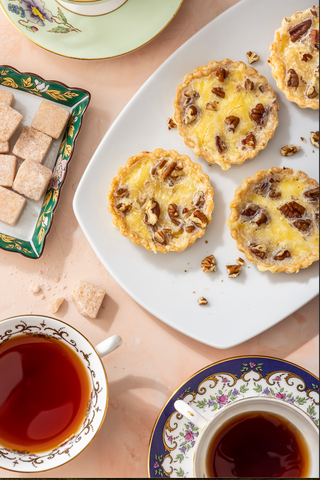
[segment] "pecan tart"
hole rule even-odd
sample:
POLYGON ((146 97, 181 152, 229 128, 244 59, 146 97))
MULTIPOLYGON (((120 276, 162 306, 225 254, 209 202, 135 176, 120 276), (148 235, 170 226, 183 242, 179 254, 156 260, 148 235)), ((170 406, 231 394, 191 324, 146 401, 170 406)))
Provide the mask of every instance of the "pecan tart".
POLYGON ((207 175, 203 173, 200 165, 192 162, 188 156, 183 156, 172 150, 167 151, 157 149, 152 152, 142 152, 128 159, 126 165, 119 170, 117 176, 111 181, 111 188, 108 194, 109 202, 108 209, 112 213, 114 225, 120 230, 121 234, 131 239, 134 244, 141 245, 147 249, 155 252, 181 251, 194 243, 196 239, 202 236, 211 221, 211 215, 214 206, 212 198, 214 193, 207 175))
POLYGON ((291 17, 284 18, 280 29, 275 32, 275 39, 274 44, 270 45, 271 55, 268 61, 271 66, 273 75, 276 80, 278 88, 286 95, 287 99, 298 104, 302 108, 308 107, 314 109, 319 109, 319 7, 315 6, 304 11, 300 11, 296 13, 291 17))
POLYGON ((175 112, 174 117, 179 133, 183 137, 185 144, 193 149, 196 155, 205 157, 208 162, 219 164, 223 170, 227 170, 233 164, 242 164, 245 160, 255 157, 259 151, 265 148, 269 140, 273 136, 278 123, 277 111, 278 107, 275 94, 265 78, 255 69, 240 61, 233 62, 227 58, 220 62, 212 61, 206 66, 201 66, 184 78, 184 82, 177 88, 177 93, 174 103, 175 112))
POLYGON ((309 266, 315 261, 319 259, 319 185, 317 181, 310 178, 303 172, 285 168, 273 167, 266 171, 260 170, 253 176, 246 179, 241 187, 237 188, 234 199, 230 204, 231 212, 228 222, 232 237, 236 240, 238 249, 243 252, 249 261, 257 264, 258 269, 262 271, 269 270, 273 273, 282 272, 293 273, 309 266))

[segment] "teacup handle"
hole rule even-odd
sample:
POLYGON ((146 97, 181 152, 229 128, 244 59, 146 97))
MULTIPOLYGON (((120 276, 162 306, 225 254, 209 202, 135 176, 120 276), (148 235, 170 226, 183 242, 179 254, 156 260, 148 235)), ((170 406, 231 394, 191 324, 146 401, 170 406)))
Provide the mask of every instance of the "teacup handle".
POLYGON ((113 335, 97 345, 95 348, 100 356, 101 357, 103 357, 108 354, 112 352, 122 345, 123 342, 121 337, 118 335, 113 335))
POLYGON ((182 400, 177 400, 174 404, 175 409, 181 414, 185 417, 191 422, 201 429, 205 426, 208 421, 207 419, 198 413, 190 406, 185 402, 182 400))

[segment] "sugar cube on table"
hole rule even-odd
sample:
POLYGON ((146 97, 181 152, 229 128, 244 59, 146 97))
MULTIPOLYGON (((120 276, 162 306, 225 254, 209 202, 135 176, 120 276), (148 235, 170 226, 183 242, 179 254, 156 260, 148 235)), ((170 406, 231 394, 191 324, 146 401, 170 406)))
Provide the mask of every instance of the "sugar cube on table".
POLYGON ((31 292, 31 293, 35 294, 40 292, 41 288, 40 285, 36 284, 31 284, 29 288, 29 289, 31 292))
POLYGON ((51 313, 57 313, 60 307, 64 301, 64 298, 60 297, 62 298, 57 298, 50 301, 49 304, 49 309, 51 313))
POLYGON ((25 160, 32 160, 41 164, 44 159, 52 142, 52 138, 45 134, 32 128, 25 126, 22 131, 17 141, 14 146, 13 150, 13 154, 25 160))
POLYGON ((74 291, 71 298, 74 303, 80 314, 87 316, 91 318, 96 318, 104 298, 106 292, 102 289, 82 281, 79 281, 75 287, 74 291))
POLYGON ((0 141, 8 141, 17 129, 22 121, 23 117, 21 114, 12 108, 10 106, 0 102, 0 141))
POLYGON ((0 186, 0 222, 3 222, 11 226, 15 225, 21 213, 26 202, 24 198, 16 193, 9 190, 5 188, 0 186))
POLYGON ((51 177, 52 173, 50 169, 36 162, 29 160, 25 160, 21 165, 15 178, 13 185, 13 189, 29 198, 38 201, 44 193, 47 187, 51 177))
POLYGON ((17 161, 15 156, 13 155, 0 155, 0 186, 8 187, 12 187, 15 175, 16 169, 16 165, 17 161))
POLYGON ((1 141, 0 139, 0 154, 5 154, 9 152, 9 142, 7 141, 1 141))
POLYGON ((9 92, 5 90, 0 89, 0 102, 1 102, 10 106, 12 105, 14 97, 13 93, 9 92))
POLYGON ((70 115, 69 111, 62 107, 51 102, 43 100, 40 105, 32 122, 31 127, 41 132, 46 134, 55 139, 59 139, 65 128, 69 119, 70 115))

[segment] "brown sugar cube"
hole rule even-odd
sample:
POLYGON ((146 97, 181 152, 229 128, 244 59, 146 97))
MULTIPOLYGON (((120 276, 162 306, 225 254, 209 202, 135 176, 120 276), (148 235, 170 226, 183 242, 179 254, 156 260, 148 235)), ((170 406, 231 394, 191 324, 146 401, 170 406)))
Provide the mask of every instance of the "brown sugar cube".
POLYGON ((80 314, 87 316, 94 319, 97 315, 100 308, 106 292, 102 289, 82 281, 79 281, 75 288, 71 298, 74 303, 80 314))
POLYGON ((52 142, 52 138, 45 134, 27 126, 25 126, 22 131, 17 141, 14 146, 13 150, 13 154, 25 160, 32 160, 38 163, 42 163, 52 142))
POLYGON ((0 154, 5 154, 9 152, 9 142, 7 141, 1 141, 0 139, 0 154))
POLYGON ((35 129, 46 134, 55 139, 59 139, 65 128, 69 119, 70 115, 69 111, 64 108, 54 104, 54 103, 43 100, 40 105, 38 110, 32 122, 31 126, 35 129))
POLYGON ((0 155, 0 186, 11 187, 12 187, 15 175, 16 169, 16 162, 17 164, 16 157, 13 155, 0 155))
POLYGON ((52 173, 50 169, 36 162, 29 160, 25 160, 22 164, 19 169, 13 184, 13 189, 29 198, 38 201, 44 193, 47 187, 51 177, 52 173))
POLYGON ((0 141, 8 141, 14 133, 19 126, 23 118, 21 114, 9 106, 3 103, 0 103, 0 141))
POLYGON ((11 226, 15 225, 21 213, 26 201, 23 197, 7 189, 0 186, 0 221, 5 223, 11 226))
POLYGON ((31 285, 30 285, 29 289, 31 292, 31 293, 35 294, 40 292, 41 288, 38 284, 33 284, 31 285))
POLYGON ((57 298, 50 301, 49 304, 49 309, 51 313, 57 313, 60 307, 64 301, 64 298, 60 297, 62 298, 57 298))
POLYGON ((13 93, 9 92, 5 90, 1 90, 0 88, 0 102, 1 102, 8 105, 9 106, 11 106, 13 102, 14 97, 13 93))

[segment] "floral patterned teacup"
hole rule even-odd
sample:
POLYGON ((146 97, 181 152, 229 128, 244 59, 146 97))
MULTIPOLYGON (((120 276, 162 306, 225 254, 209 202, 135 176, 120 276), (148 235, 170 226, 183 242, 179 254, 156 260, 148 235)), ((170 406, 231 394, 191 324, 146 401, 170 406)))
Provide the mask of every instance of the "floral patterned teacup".
POLYGON ((69 345, 80 359, 88 372, 91 384, 91 395, 88 401, 87 410, 82 424, 78 430, 69 438, 52 450, 46 452, 36 453, 5 448, 0 445, 0 468, 21 472, 40 472, 61 466, 79 455, 91 442, 100 428, 104 420, 108 406, 109 392, 107 377, 101 358, 115 350, 122 344, 121 336, 115 335, 103 341, 95 347, 79 332, 74 328, 60 320, 49 317, 34 315, 23 315, 0 321, 0 346, 9 339, 19 335, 33 335, 54 338, 69 345))
POLYGON ((97 16, 107 14, 112 12, 116 10, 126 3, 127 0, 56 0, 59 4, 71 11, 71 12, 86 16, 97 16))
POLYGON ((318 428, 306 413, 300 409, 285 402, 280 399, 264 397, 252 397, 239 400, 222 408, 208 420, 198 413, 187 403, 181 400, 177 400, 174 405, 176 410, 194 424, 201 429, 196 444, 193 459, 193 476, 197 478, 207 478, 211 476, 207 470, 207 459, 209 446, 215 432, 226 422, 235 415, 253 411, 274 413, 283 417, 294 425, 299 430, 303 437, 309 450, 310 458, 309 470, 307 476, 309 478, 319 478, 319 432, 318 428))

